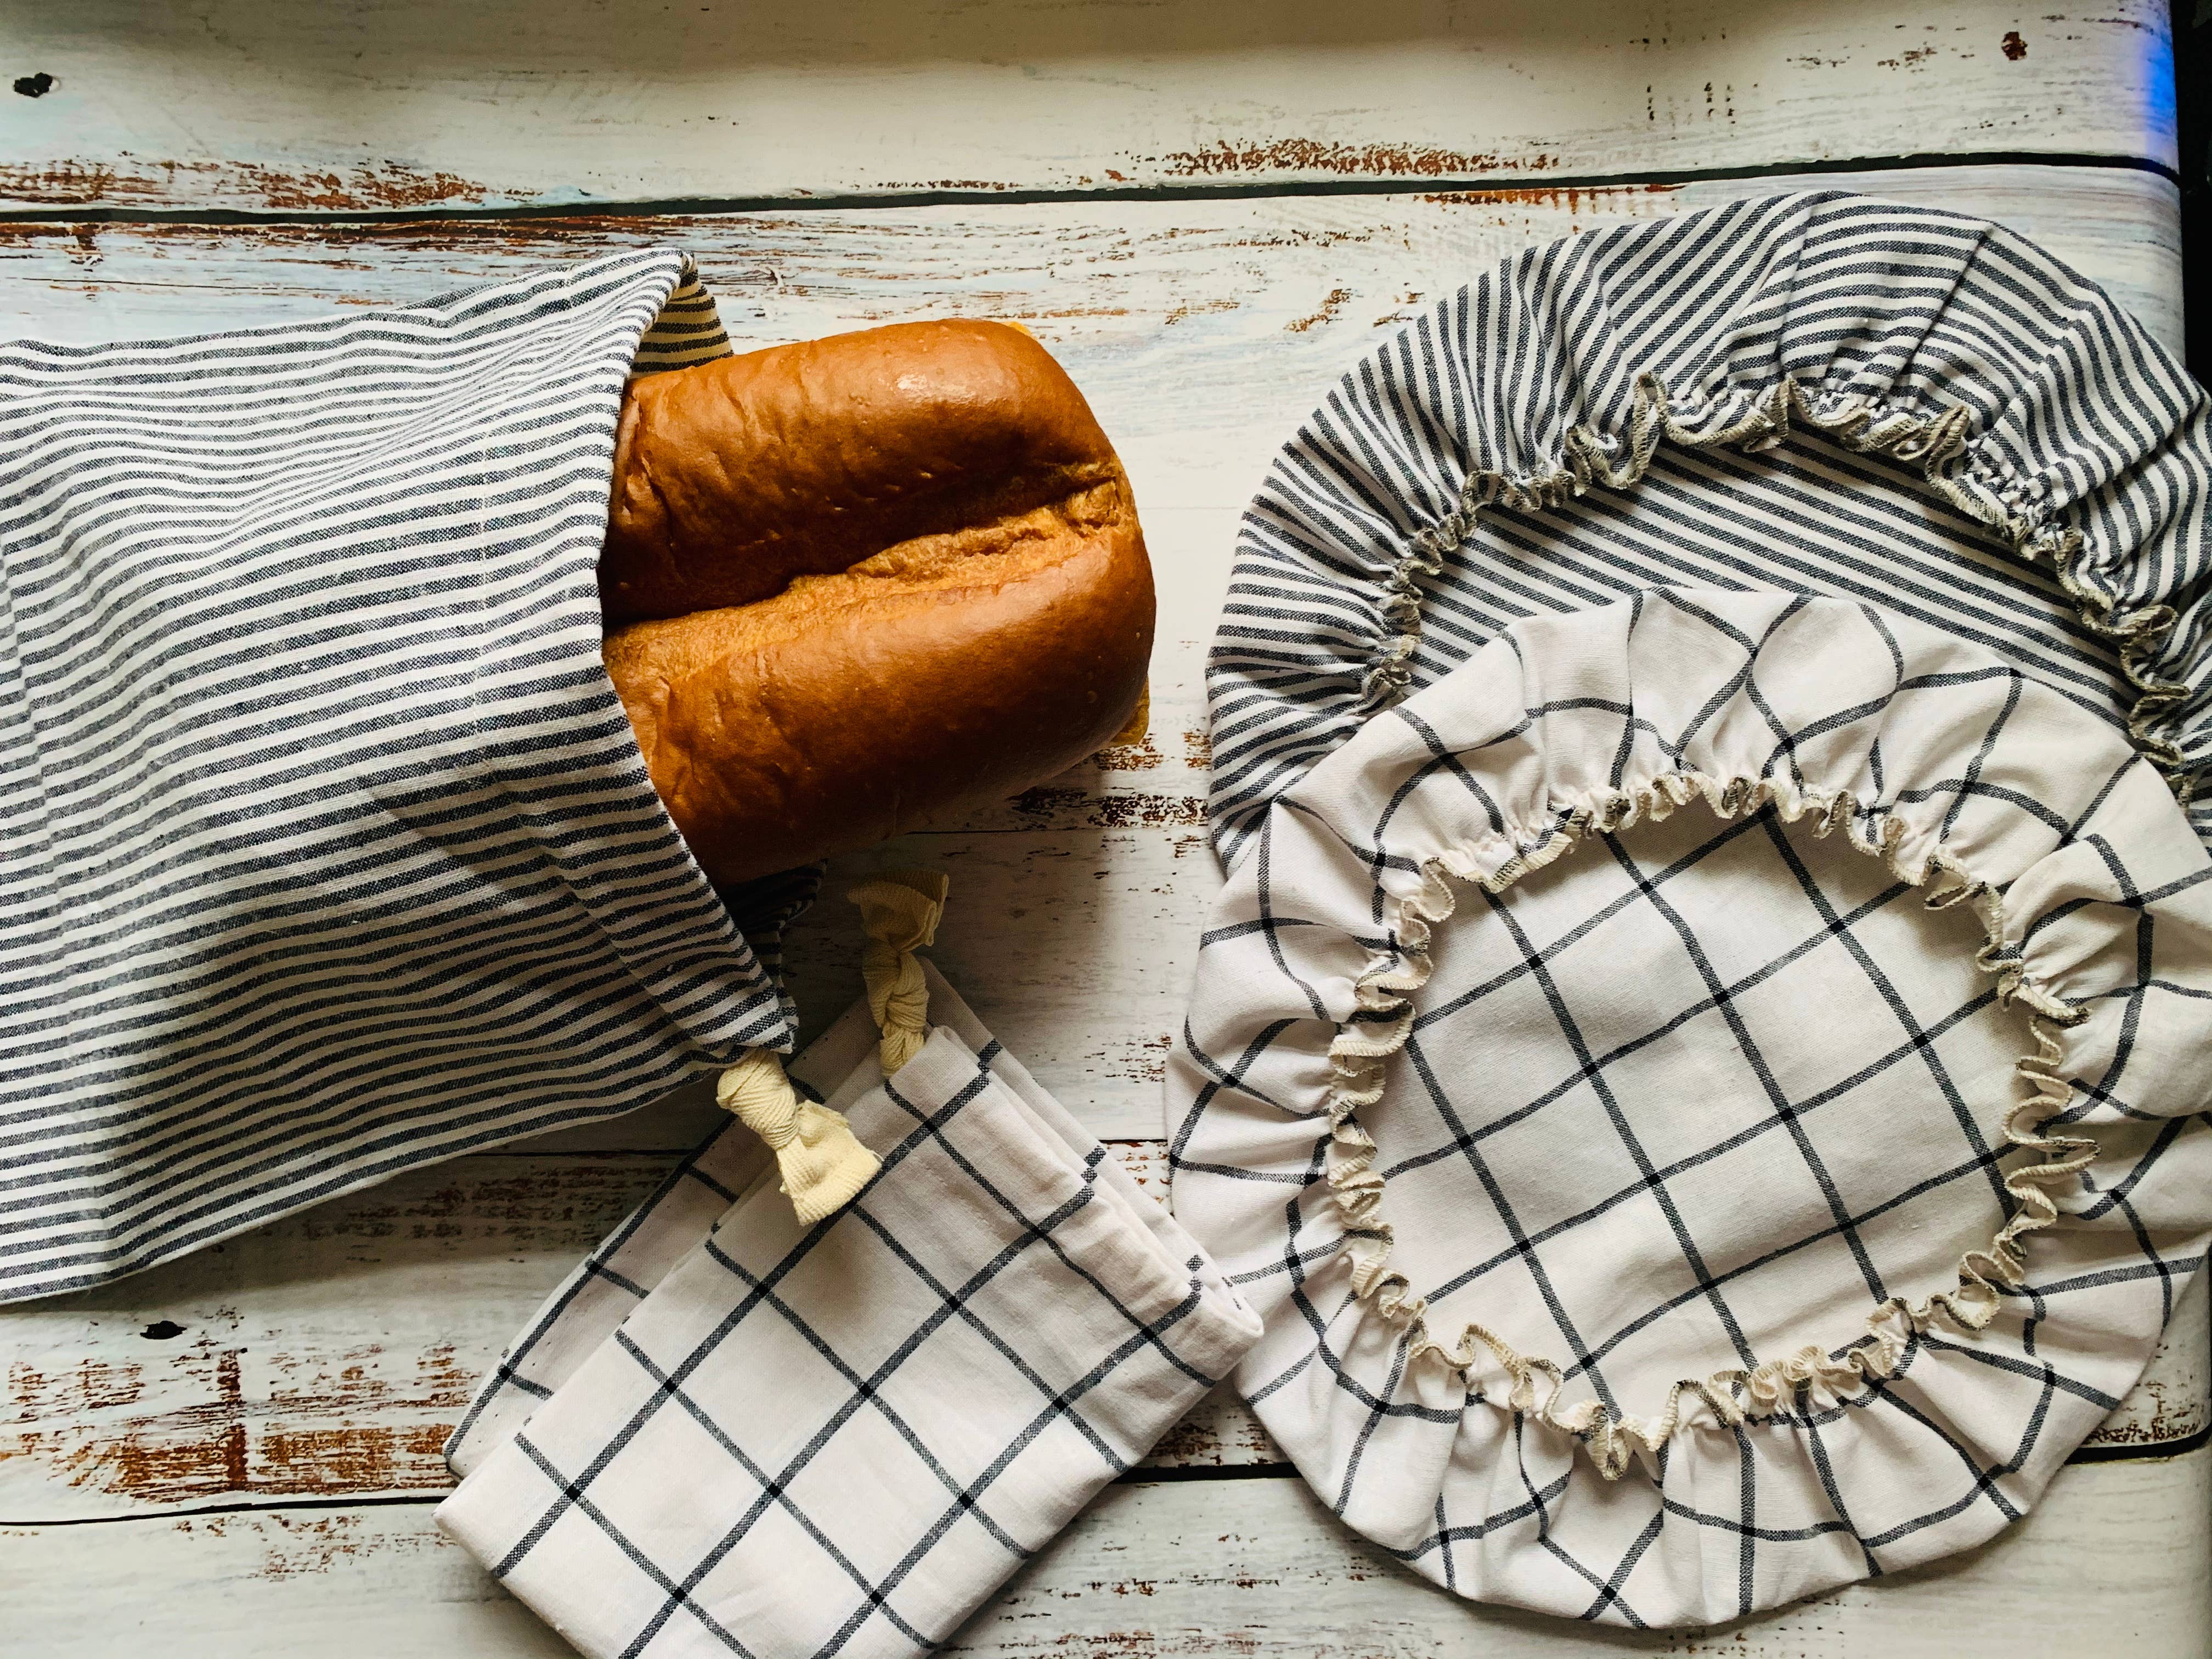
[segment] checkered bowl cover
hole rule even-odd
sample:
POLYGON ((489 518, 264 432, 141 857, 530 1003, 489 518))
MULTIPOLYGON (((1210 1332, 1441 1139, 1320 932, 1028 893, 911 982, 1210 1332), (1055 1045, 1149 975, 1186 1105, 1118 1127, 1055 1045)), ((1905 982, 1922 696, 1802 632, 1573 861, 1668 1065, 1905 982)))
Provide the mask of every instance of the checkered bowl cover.
POLYGON ((1203 939, 1187 1036, 1170 1074, 1176 1211, 1267 1321, 1237 1380, 1266 1425, 1338 1516, 1419 1571, 1468 1596, 1642 1626, 1714 1623, 1974 1546, 2019 1516, 2139 1375, 2212 1227, 2212 860, 2161 778, 2119 731, 1987 651, 1863 604, 1783 592, 1654 589, 1613 605, 1524 621, 1323 758, 1258 820, 1203 939))

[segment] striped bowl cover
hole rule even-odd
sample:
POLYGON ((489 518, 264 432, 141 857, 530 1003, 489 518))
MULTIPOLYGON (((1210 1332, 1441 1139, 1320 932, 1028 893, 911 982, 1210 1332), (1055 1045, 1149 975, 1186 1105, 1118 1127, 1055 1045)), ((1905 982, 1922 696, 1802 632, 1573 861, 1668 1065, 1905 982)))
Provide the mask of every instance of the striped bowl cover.
MULTIPOLYGON (((2212 757, 2212 553, 2206 518, 2212 451, 2204 393, 2106 293, 2009 230, 1942 211, 1825 192, 1753 199, 1670 219, 1597 230, 1517 256, 1433 307, 1350 371, 1285 446, 1245 517, 1209 672, 1216 848, 1232 862, 1273 799, 1383 707, 1440 678, 1516 619, 1604 605, 1652 586, 1780 589, 1862 600, 1992 650, 2137 742, 2187 803, 2212 757)), ((2212 840, 2212 789, 2191 813, 2199 833, 2212 840)))
POLYGON ((216 336, 77 348, 24 340, 0 349, 0 1301, 108 1280, 417 1164, 646 1103, 704 1064, 791 1041, 787 1009, 660 806, 601 662, 595 578, 620 392, 626 376, 726 354, 714 304, 678 251, 628 252, 424 304, 216 336))

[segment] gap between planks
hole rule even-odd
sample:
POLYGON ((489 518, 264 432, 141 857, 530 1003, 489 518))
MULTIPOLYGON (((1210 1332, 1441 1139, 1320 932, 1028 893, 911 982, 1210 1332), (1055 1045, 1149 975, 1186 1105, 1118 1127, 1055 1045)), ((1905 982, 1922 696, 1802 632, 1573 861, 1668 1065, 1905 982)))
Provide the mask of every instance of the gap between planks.
MULTIPOLYGON (((250 1507, 276 1510, 390 1498, 434 1503, 451 1484, 439 1450, 483 1370, 573 1263, 661 1180, 680 1153, 665 1148, 556 1154, 479 1154, 403 1176, 110 1286, 9 1310, 10 1421, 0 1431, 0 1515, 21 1526, 250 1507)), ((2205 1428, 2206 1283, 2192 1282, 2146 1378, 2092 1441, 2094 1454, 2159 1459, 2205 1428)), ((1218 1389, 1145 1460, 1148 1468, 1194 1471, 1283 1469, 1284 1455, 1231 1389, 1218 1389)), ((1141 1187, 1158 1194, 1165 1182, 1164 1147, 1150 1142, 1117 1146, 1141 1187)), ((671 1107, 657 1139, 690 1141, 681 1102, 671 1107)))
POLYGON ((186 9, 125 0, 76 0, 14 18, 10 55, 49 77, 35 95, 0 96, 0 198, 23 208, 318 214, 586 206, 672 198, 1013 198, 1146 188, 1244 190, 1749 173, 1880 158, 2051 154, 2171 167, 2176 160, 2169 21, 2164 0, 2126 0, 2024 15, 2003 0, 1757 8, 1735 0, 1491 0, 1479 7, 1420 0, 1223 0, 1183 8, 1024 0, 859 0, 832 9, 741 0, 640 9, 574 0, 207 0, 186 9))
MULTIPOLYGON (((1724 1652, 1739 1659, 1954 1659, 1969 1620, 1979 1652, 2124 1652, 2132 1659, 2197 1659, 2212 1648, 2212 1589, 2201 1564, 2202 1516, 2212 1501, 2212 1452, 2169 1462, 2065 1469, 2028 1517, 1980 1548, 1710 1631, 1612 1631, 1456 1600, 1344 1528, 1298 1480, 1112 1486, 998 1593, 942 1650, 994 1659, 1560 1659, 1600 1652, 1689 1656, 1724 1652)), ((150 1631, 169 1659, 313 1653, 319 1659, 428 1659, 429 1655, 567 1656, 560 1638, 499 1589, 416 1507, 356 1507, 350 1511, 169 1518, 131 1530, 128 1547, 85 1548, 82 1532, 55 1528, 0 1536, 0 1577, 12 1626, 9 1659, 98 1659, 143 1653, 150 1631)))

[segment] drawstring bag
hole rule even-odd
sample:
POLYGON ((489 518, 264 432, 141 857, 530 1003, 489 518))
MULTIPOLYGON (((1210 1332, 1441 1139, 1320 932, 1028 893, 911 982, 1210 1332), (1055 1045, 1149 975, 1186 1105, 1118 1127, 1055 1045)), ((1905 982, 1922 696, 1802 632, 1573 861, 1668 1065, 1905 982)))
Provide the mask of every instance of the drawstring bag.
POLYGON ((624 253, 429 302, 208 337, 87 347, 19 342, 0 347, 0 1301, 95 1285, 424 1163, 647 1103, 702 1067, 791 1044, 789 1012, 661 807, 601 660, 597 584, 618 403, 626 377, 726 355, 728 343, 685 255, 661 249, 624 253))
POLYGON ((1633 1626, 1709 1625, 1975 1546, 2018 1516, 2137 1378, 2212 1230, 2212 856, 2123 724, 1955 635, 1857 602, 1771 592, 1654 589, 1618 604, 1522 620, 1324 757, 1253 820, 1200 949, 1186 1047, 1170 1069, 1176 1212, 1265 1319, 1237 1384, 1332 1510, 1412 1568, 1468 1597, 1633 1626))
MULTIPOLYGON (((1859 599, 1993 652, 2139 745, 2186 801, 2212 756, 2212 448, 2203 391, 2112 298, 2008 229, 1941 211, 1831 193, 1751 199, 1664 220, 1602 228, 1517 256, 1418 319, 1352 370, 1285 446, 1245 517, 1209 674, 1214 841, 1225 860, 1239 857, 1273 797, 1406 692, 1434 684, 1516 618, 1584 609, 1657 586, 1783 589, 1859 599)), ((2212 837, 2212 798, 2194 805, 2199 831, 2212 837)))
POLYGON ((866 996, 791 1067, 806 1111, 848 1123, 879 1170, 835 1216, 810 1221, 775 1191, 778 1166, 763 1141, 731 1126, 707 1142, 558 1289, 485 1382, 447 1449, 460 1483, 438 1521, 502 1583, 586 1656, 748 1653, 763 1659, 920 1655, 945 1642, 1002 1582, 1224 1376, 1260 1332, 1257 1319, 1175 1222, 988 1031, 915 951, 933 935, 943 878, 897 875, 854 890, 867 932, 866 996))

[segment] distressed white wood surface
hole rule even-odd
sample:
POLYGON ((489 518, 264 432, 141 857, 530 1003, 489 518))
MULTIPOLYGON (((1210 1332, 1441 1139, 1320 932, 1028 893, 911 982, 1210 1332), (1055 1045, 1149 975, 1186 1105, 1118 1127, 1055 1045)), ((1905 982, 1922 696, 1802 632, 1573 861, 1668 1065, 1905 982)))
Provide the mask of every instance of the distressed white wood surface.
POLYGON ((7 74, 54 76, 44 97, 0 97, 0 200, 25 204, 228 208, 304 212, 945 190, 989 191, 1418 179, 1580 179, 1872 156, 2036 151, 2175 160, 2165 0, 2020 7, 1992 0, 1744 4, 1738 0, 1220 0, 1170 6, 1135 0, 859 0, 839 5, 716 0, 649 5, 565 0, 73 0, 10 8, 7 74))
MULTIPOLYGON (((997 1659, 1136 1659, 1232 1654, 1265 1659, 1561 1659, 1603 1654, 1726 1655, 1740 1659, 1957 1659, 1963 1654, 2198 1659, 2212 1649, 2212 1583, 2203 1571, 2201 1517, 2212 1500, 2212 1450, 2166 1462, 2086 1465, 2063 1470, 2045 1504, 1982 1549, 1711 1632, 1624 1632, 1463 1602, 1383 1557, 1340 1527, 1295 1479, 1116 1485, 1063 1533, 943 1650, 997 1659)), ((263 1653, 293 1659, 557 1659, 572 1652, 434 1528, 426 1504, 146 1519, 100 1528, 101 1548, 85 1548, 82 1529, 0 1528, 0 1622, 9 1659, 85 1659, 88 1655, 160 1653, 166 1659, 226 1659, 263 1653)))
MULTIPOLYGON (((2140 0, 2074 16, 1996 9, 1680 4, 1175 7, 992 1, 844 8, 385 3, 77 4, 12 13, 0 81, 41 68, 58 80, 42 99, 0 95, 0 206, 281 213, 902 190, 1628 174, 1853 155, 2037 149, 2171 160, 2162 6, 2140 0)), ((1510 252, 1574 230, 1795 185, 1857 188, 2002 219, 2108 284, 2163 340, 2179 343, 2174 188, 2141 170, 1998 165, 1666 186, 1209 200, 1094 200, 428 223, 0 223, 0 331, 76 340, 213 328, 428 294, 619 246, 672 241, 697 252, 741 344, 955 311, 1026 321, 1068 362, 1130 463, 1163 590, 1152 738, 972 820, 842 864, 792 946, 810 1031, 857 990, 857 951, 841 886, 886 859, 943 865, 957 881, 938 961, 1002 1037, 1103 1134, 1157 1137, 1160 1073, 1214 878, 1200 823, 1205 758, 1198 675, 1239 512, 1278 441, 1376 334, 1510 252)), ((566 1651, 430 1527, 441 1441, 477 1376, 540 1297, 712 1121, 696 1091, 638 1115, 416 1173, 116 1286, 0 1313, 0 1654, 502 1655, 566 1651)), ((2212 1455, 2072 1468, 2030 1522, 1972 1558, 1703 1636, 1630 1639, 1456 1603, 1370 1553, 1320 1511, 1243 1407, 1217 1396, 1161 1446, 1156 1466, 1258 1477, 1117 1487, 969 1628, 961 1650, 1024 1654, 1735 1652, 1753 1659, 1866 1652, 2212 1651, 2206 1555, 2212 1455)), ((2205 1296, 2197 1286, 2144 1382, 2096 1437, 2106 1452, 2155 1452, 2206 1427, 2205 1296)), ((1121 1150, 1157 1185, 1158 1146, 1121 1150)))
MULTIPOLYGON (((653 1187, 697 1137, 699 1103, 690 1099, 637 1114, 592 1133, 628 1128, 631 1145, 551 1152, 549 1141, 581 1138, 578 1131, 408 1174, 112 1286, 6 1310, 0 1322, 8 1376, 8 1408, 0 1421, 0 1523, 34 1528, 301 1500, 315 1504, 439 1494, 451 1483, 438 1452, 479 1376, 573 1265, 653 1187)), ((2155 1450, 2206 1428, 2207 1298, 2202 1280, 2192 1285, 2143 1382, 2089 1443, 2101 1455, 2155 1450)), ((1188 1470, 1280 1466, 1284 1456, 1232 1395, 1221 1390, 1163 1443, 1149 1462, 1188 1470)), ((1157 1141, 1119 1149, 1142 1182, 1164 1188, 1164 1159, 1157 1141)))

